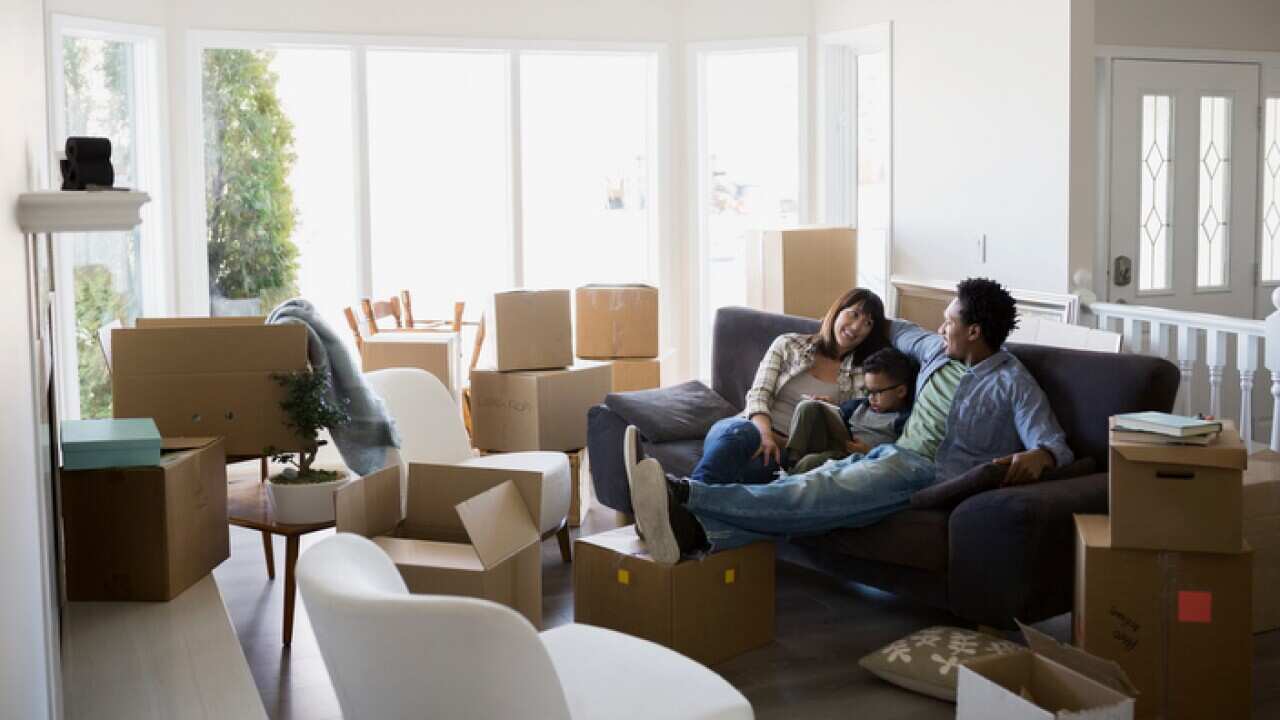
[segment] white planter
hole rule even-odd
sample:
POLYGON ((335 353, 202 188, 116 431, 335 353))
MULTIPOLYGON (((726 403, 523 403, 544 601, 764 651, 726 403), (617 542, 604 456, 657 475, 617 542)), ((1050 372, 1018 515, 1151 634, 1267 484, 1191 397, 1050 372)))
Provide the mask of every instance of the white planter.
POLYGON ((285 524, 315 524, 335 521, 334 491, 348 483, 351 477, 348 473, 338 479, 330 482, 307 484, 283 484, 267 481, 267 491, 272 506, 275 522, 285 524))

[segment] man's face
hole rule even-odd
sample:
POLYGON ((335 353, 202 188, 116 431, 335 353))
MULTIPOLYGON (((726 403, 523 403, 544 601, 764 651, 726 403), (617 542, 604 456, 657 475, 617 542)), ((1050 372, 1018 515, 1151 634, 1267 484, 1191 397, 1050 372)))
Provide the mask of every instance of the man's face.
POLYGON ((899 410, 904 406, 909 390, 905 383, 896 383, 884 373, 869 372, 864 375, 864 381, 868 396, 868 403, 873 411, 878 413, 887 412, 893 412, 899 410))
POLYGON ((961 313, 961 308, 958 299, 953 299, 944 311, 944 317, 943 322, 938 331, 942 337, 946 346, 946 354, 952 359, 963 360, 975 343, 980 342, 981 330, 977 324, 969 325, 964 322, 961 313))

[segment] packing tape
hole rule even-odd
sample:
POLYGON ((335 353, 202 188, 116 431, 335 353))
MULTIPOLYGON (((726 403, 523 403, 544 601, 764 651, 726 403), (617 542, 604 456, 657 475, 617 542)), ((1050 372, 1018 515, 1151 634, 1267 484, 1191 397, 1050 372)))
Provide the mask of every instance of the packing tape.
POLYGON ((617 582, 622 585, 630 585, 630 574, 628 570, 619 568, 617 571, 617 582))
POLYGON ((729 585, 734 583, 736 579, 736 568, 729 568, 724 571, 724 584, 729 585))

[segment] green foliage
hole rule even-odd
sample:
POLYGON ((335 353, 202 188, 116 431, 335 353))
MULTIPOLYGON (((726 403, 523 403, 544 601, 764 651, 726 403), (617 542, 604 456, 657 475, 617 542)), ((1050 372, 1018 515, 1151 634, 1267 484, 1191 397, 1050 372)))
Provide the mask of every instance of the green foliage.
POLYGON ((329 400, 331 385, 328 375, 307 371, 273 374, 273 379, 286 390, 285 399, 279 404, 288 418, 288 425, 309 449, 296 453, 284 453, 273 447, 266 448, 264 452, 277 462, 293 465, 292 473, 288 469, 283 474, 272 477, 273 482, 289 484, 327 482, 337 478, 337 473, 311 468, 320 446, 324 444, 318 437, 321 430, 343 427, 351 421, 346 409, 336 405, 329 400))
POLYGON ((97 333, 102 326, 115 319, 124 320, 128 307, 127 298, 114 289, 112 274, 104 265, 84 265, 76 268, 74 273, 75 287, 76 339, 80 385, 81 416, 87 419, 112 417, 111 378, 98 344, 97 333))
POLYGON ((281 107, 276 91, 278 76, 269 69, 274 52, 223 49, 205 51, 203 67, 203 102, 209 278, 213 290, 227 298, 262 298, 264 309, 295 294, 298 250, 291 237, 296 221, 296 211, 287 179, 295 161, 293 125, 281 107))

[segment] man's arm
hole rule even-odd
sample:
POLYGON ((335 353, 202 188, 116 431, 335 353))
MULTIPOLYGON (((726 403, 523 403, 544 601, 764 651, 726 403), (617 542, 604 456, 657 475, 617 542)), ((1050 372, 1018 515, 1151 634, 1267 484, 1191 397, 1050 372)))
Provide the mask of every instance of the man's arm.
POLYGON ((1024 368, 1015 376, 1011 395, 1015 428, 1026 451, 999 460, 1011 465, 1006 483, 1010 484, 1038 480, 1041 472, 1049 468, 1066 466, 1074 460, 1074 455, 1066 442, 1065 435, 1055 417, 1044 392, 1024 368))
POLYGON ((946 349, 941 337, 936 333, 924 330, 914 323, 900 320, 891 320, 890 325, 890 342, 896 349, 913 358, 922 368, 946 349))

